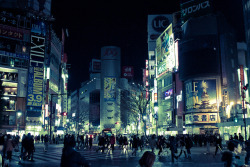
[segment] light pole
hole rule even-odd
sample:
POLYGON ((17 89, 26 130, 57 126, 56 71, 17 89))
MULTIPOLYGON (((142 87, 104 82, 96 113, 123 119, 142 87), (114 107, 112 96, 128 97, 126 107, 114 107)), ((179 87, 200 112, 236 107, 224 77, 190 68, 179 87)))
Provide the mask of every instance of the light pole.
POLYGON ((20 118, 22 114, 22 113, 19 109, 17 112, 17 132, 19 136, 20 123, 20 118))

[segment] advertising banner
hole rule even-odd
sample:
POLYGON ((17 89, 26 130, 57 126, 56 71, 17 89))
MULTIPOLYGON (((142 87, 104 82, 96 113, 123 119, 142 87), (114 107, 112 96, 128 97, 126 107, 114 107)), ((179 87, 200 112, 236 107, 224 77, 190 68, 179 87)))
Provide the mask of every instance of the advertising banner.
POLYGON ((101 52, 101 59, 104 60, 120 60, 120 48, 113 46, 109 46, 105 47, 102 47, 101 52))
POLYGON ((101 71, 101 60, 93 59, 92 58, 91 67, 91 72, 95 72, 100 73, 101 71))
POLYGON ((115 92, 116 86, 116 78, 112 77, 107 77, 105 78, 104 79, 104 100, 107 101, 115 101, 116 99, 116 90, 115 92))
POLYGON ((217 123, 218 119, 217 117, 217 113, 196 113, 194 114, 186 114, 185 117, 185 124, 203 123, 217 123))
POLYGON ((191 0, 187 2, 183 2, 181 5, 181 15, 182 19, 184 22, 190 18, 191 17, 195 17, 207 14, 208 13, 211 11, 211 7, 210 0, 191 0))
POLYGON ((172 30, 172 25, 171 23, 168 27, 161 35, 157 40, 156 43, 156 47, 157 65, 157 77, 158 77, 169 71, 173 71, 173 69, 176 65, 176 57, 174 53, 174 38, 172 30))
POLYGON ((29 35, 29 31, 27 30, 21 29, 14 27, 9 26, 0 24, 0 36, 2 36, 14 39, 22 40, 24 39, 24 35, 29 35))
POLYGON ((163 96, 165 100, 170 99, 172 97, 173 93, 173 89, 170 89, 168 90, 164 92, 163 91, 163 96))
POLYGON ((147 30, 148 34, 148 39, 149 43, 151 41, 155 42, 156 40, 165 29, 172 23, 173 17, 170 13, 169 15, 148 15, 148 32, 147 30))
POLYGON ((211 109, 211 111, 216 111, 217 109, 217 102, 216 83, 216 79, 209 79, 205 80, 195 80, 185 83, 185 93, 186 91, 185 103, 186 111, 189 111, 195 109, 211 109))
POLYGON ((134 68, 131 66, 123 66, 122 71, 122 77, 125 78, 133 78, 134 74, 134 68))
POLYGON ((35 35, 31 35, 31 41, 30 58, 30 62, 28 74, 27 103, 27 116, 33 117, 37 117, 41 116, 42 107, 43 101, 43 93, 44 69, 44 65, 45 45, 45 38, 35 35), (39 111, 35 113, 31 111, 39 111))
POLYGON ((43 79, 44 69, 42 65, 34 67, 29 67, 28 79, 28 83, 27 100, 27 106, 33 107, 40 108, 42 109, 43 97, 43 79))
POLYGON ((31 32, 36 33, 40 35, 45 36, 46 34, 46 24, 44 22, 35 20, 34 21, 32 24, 31 32))

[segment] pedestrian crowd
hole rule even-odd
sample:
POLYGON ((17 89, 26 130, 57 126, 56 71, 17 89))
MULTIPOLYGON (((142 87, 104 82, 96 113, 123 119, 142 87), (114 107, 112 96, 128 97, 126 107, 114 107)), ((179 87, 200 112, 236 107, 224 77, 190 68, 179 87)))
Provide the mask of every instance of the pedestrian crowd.
MULTIPOLYGON (((224 163, 226 167, 230 167, 248 165, 250 157, 250 138, 244 142, 244 137, 239 133, 237 136, 236 132, 234 135, 230 135, 229 141, 225 144, 228 145, 223 149, 221 134, 201 134, 168 136, 144 135, 140 136, 136 135, 129 136, 125 135, 116 135, 99 134, 98 136, 90 135, 76 135, 66 134, 63 139, 63 147, 61 161, 61 167, 75 167, 82 166, 87 167, 91 164, 76 150, 83 149, 92 150, 93 143, 95 140, 98 144, 98 148, 94 151, 104 153, 113 153, 115 149, 115 145, 126 154, 130 156, 137 156, 139 151, 144 152, 142 156, 139 161, 139 165, 152 167, 156 158, 156 154, 159 156, 170 156, 172 162, 179 159, 182 155, 187 159, 191 159, 191 151, 192 147, 206 147, 206 154, 210 154, 215 157, 220 150, 221 154, 221 159, 224 163), (215 152, 211 154, 210 146, 215 146, 215 152), (132 151, 130 155, 128 151, 129 147, 132 151), (243 149, 247 153, 243 155, 243 149)), ((35 144, 40 142, 44 144, 44 152, 48 152, 49 137, 48 135, 34 136, 29 133, 26 135, 24 134, 21 138, 17 135, 13 136, 9 134, 7 135, 0 134, 0 151, 3 158, 3 166, 10 163, 12 159, 12 151, 19 152, 19 157, 20 163, 25 160, 34 161, 35 144)), ((61 139, 59 135, 55 136, 53 135, 51 143, 58 144, 61 139)))

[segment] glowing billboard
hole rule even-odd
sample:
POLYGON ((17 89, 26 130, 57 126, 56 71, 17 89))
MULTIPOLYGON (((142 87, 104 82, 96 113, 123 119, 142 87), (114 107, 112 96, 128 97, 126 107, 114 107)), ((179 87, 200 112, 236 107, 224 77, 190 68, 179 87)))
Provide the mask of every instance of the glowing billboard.
POLYGON ((217 123, 218 120, 217 113, 197 113, 193 114, 186 114, 185 117, 185 124, 203 123, 217 123))
POLYGON ((216 79, 209 79, 205 80, 195 80, 188 82, 185 83, 185 87, 186 95, 185 102, 186 106, 186 111, 189 111, 195 109, 209 109, 212 111, 216 111, 217 109, 217 102, 216 83, 216 79))
POLYGON ((160 35, 156 42, 156 46, 157 72, 157 77, 158 77, 169 71, 173 71, 173 70, 176 65, 176 57, 174 53, 174 36, 172 30, 172 24, 170 24, 166 30, 160 35))
POLYGON ((115 101, 116 97, 116 90, 115 92, 116 86, 116 78, 112 77, 107 77, 105 78, 104 79, 104 100, 107 101, 115 101))

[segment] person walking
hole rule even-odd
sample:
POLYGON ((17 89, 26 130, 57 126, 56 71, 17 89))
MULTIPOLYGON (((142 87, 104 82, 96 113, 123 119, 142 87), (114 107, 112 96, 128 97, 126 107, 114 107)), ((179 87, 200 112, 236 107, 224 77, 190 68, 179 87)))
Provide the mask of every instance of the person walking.
POLYGON ((183 151, 186 159, 187 157, 187 155, 185 149, 184 151, 185 144, 184 137, 181 137, 179 141, 180 145, 180 149, 181 149, 179 156, 178 154, 178 158, 182 155, 183 151))
POLYGON ((128 154, 128 140, 126 136, 124 136, 124 154, 128 154))
POLYGON ((80 149, 80 142, 81 142, 79 133, 78 132, 77 137, 78 149, 80 149))
POLYGON ((83 147, 84 150, 84 135, 82 135, 80 136, 81 144, 80 142, 80 147, 83 147))
POLYGON ((244 138, 241 134, 240 132, 239 135, 239 139, 241 146, 243 146, 244 138))
POLYGON ((163 145, 164 143, 163 136, 159 136, 158 143, 159 153, 158 151, 158 156, 160 156, 160 155, 163 150, 163 145))
POLYGON ((91 150, 93 142, 93 138, 91 134, 89 140, 89 150, 91 150))
POLYGON ((27 149, 28 153, 28 159, 32 161, 34 161, 33 157, 35 149, 34 142, 34 136, 31 136, 29 132, 28 137, 28 142, 27 140, 28 144, 28 151, 27 149))
POLYGON ((245 143, 246 148, 245 149, 246 153, 245 162, 246 165, 249 165, 250 151, 250 136, 249 138, 245 143))
POLYGON ((170 136, 169 141, 170 141, 170 145, 171 157, 172 162, 174 162, 174 159, 178 160, 178 156, 175 155, 175 152, 177 152, 177 144, 174 136, 170 136))
POLYGON ((110 143, 112 151, 112 155, 114 151, 114 147, 116 140, 116 139, 113 133, 112 136, 110 138, 110 143))
POLYGON ((37 140, 39 144, 40 142, 40 133, 37 137, 37 140))
POLYGON ((191 149, 193 145, 193 143, 190 137, 188 136, 190 135, 186 135, 185 138, 185 144, 188 156, 188 157, 186 158, 191 159, 191 149))
POLYGON ((41 138, 42 144, 44 141, 44 137, 42 133, 41 138))
POLYGON ((207 145, 206 143, 207 150, 207 154, 210 154, 210 148, 211 138, 209 134, 208 133, 205 137, 207 142, 206 141, 207 145))
POLYGON ((132 156, 135 155, 136 157, 136 153, 138 148, 138 143, 137 138, 135 135, 133 138, 132 148, 133 148, 132 156))
POLYGON ((88 135, 86 135, 85 142, 85 146, 88 150, 88 141, 89 143, 88 139, 88 135))
POLYGON ((27 145, 29 145, 25 142, 27 141, 26 136, 27 135, 23 134, 21 145, 21 151, 19 157, 19 162, 20 164, 22 159, 25 160, 27 151, 27 145))
POLYGON ((153 153, 154 151, 154 150, 157 144, 157 142, 155 138, 155 134, 154 136, 153 134, 149 140, 149 144, 152 151, 153 153))
POLYGON ((47 152, 48 148, 48 144, 49 138, 48 140, 48 136, 47 133, 44 137, 44 152, 47 152))
POLYGON ((231 141, 229 142, 227 147, 229 151, 224 151, 222 155, 221 160, 222 161, 224 162, 224 167, 229 167, 238 166, 236 163, 235 159, 235 155, 234 150, 235 152, 235 146, 233 142, 231 141))
POLYGON ((216 156, 216 155, 218 151, 219 148, 221 151, 222 147, 222 140, 219 134, 218 133, 215 143, 216 141, 216 147, 214 156, 216 156))
POLYGON ((14 145, 10 134, 8 134, 7 137, 7 143, 6 148, 7 156, 7 160, 9 161, 9 165, 12 159, 12 152, 14 148, 14 145))
POLYGON ((239 140, 239 139, 236 133, 234 133, 234 138, 235 140, 239 140))

